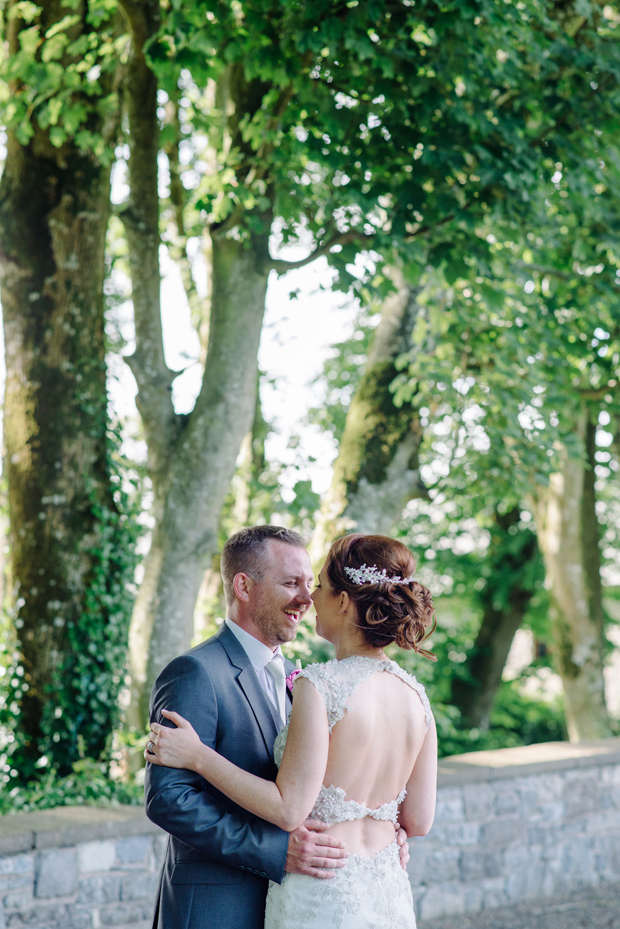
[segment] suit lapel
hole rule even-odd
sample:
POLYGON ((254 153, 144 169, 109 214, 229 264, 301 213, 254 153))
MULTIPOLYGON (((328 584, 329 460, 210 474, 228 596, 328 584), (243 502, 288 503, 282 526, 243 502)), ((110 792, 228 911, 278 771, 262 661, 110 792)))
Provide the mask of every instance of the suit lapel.
POLYGON ((237 677, 237 682, 241 688, 251 708, 264 740, 266 748, 271 758, 273 758, 273 744, 281 725, 277 712, 265 694, 262 688, 247 654, 232 632, 223 624, 218 634, 218 638, 226 652, 232 665, 239 670, 237 677))

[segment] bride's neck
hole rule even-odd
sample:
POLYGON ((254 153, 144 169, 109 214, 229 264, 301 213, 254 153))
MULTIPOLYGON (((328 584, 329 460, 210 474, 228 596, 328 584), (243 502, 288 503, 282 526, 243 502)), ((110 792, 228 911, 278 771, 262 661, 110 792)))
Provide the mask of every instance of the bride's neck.
POLYGON ((337 660, 342 660, 350 657, 357 656, 381 659, 385 659, 386 657, 384 650, 367 644, 359 633, 356 635, 343 635, 338 641, 333 643, 335 647, 337 660))

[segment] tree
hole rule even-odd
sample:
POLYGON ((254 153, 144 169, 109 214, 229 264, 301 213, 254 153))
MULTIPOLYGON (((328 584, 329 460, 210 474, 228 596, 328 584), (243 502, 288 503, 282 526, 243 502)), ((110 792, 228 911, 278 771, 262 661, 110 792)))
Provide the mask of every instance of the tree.
POLYGON ((397 288, 383 303, 380 322, 374 332, 364 369, 349 406, 330 489, 323 502, 312 541, 313 560, 319 567, 332 540, 349 531, 390 533, 398 523, 407 502, 414 497, 428 493, 420 478, 418 452, 423 435, 416 411, 396 407, 390 388, 398 373, 396 361, 409 348, 418 308, 416 300, 419 289, 410 286, 398 272, 391 270, 397 288))
POLYGON ((8 488, 14 615, 15 652, 4 713, 16 721, 8 771, 25 779, 33 772, 35 763, 66 773, 82 752, 93 758, 103 753, 118 712, 116 700, 121 685, 128 616, 128 596, 125 589, 133 570, 107 416, 103 283, 105 234, 109 210, 111 150, 118 126, 116 22, 106 4, 93 0, 71 13, 59 3, 9 3, 5 22, 9 56, 3 66, 10 92, 3 105, 8 127, 7 157, 0 189, 1 284, 7 371, 4 429, 8 488))
MULTIPOLYGON (((410 373, 414 381, 408 388, 417 399, 425 379, 440 403, 452 390, 455 404, 460 403, 469 423, 479 430, 478 441, 470 441, 460 467, 469 472, 469 491, 482 493, 485 486, 506 482, 506 503, 526 501, 534 517, 554 609, 553 655, 564 685, 568 727, 571 739, 597 738, 610 733, 603 683, 603 625, 595 477, 596 425, 601 409, 610 419, 616 406, 614 389, 618 382, 618 319, 614 285, 619 255, 606 230, 618 223, 609 199, 601 196, 618 183, 613 149, 608 149, 608 163, 598 162, 602 174, 589 183, 557 164, 552 185, 539 202, 540 214, 535 233, 528 234, 525 246, 518 246, 515 230, 494 233, 497 257, 485 276, 477 273, 453 282, 453 313, 441 325, 451 327, 452 344, 441 343, 443 353, 416 349, 410 373), (436 369, 433 375, 420 370, 420 357, 436 369)), ((455 692, 462 691, 462 684, 455 682, 455 692)))
MULTIPOLYGON (((239 368, 254 372, 252 337, 259 329, 269 270, 283 273, 325 254, 338 273, 340 288, 361 286, 347 265, 371 245, 377 256, 398 254, 405 266, 449 259, 458 267, 477 218, 501 208, 513 215, 527 215, 527 193, 508 204, 508 191, 536 184, 540 169, 580 126, 580 107, 586 99, 594 113, 614 107, 591 89, 581 75, 596 67, 607 82, 613 81, 608 51, 596 21, 564 9, 558 18, 533 3, 518 9, 488 2, 446 13, 430 2, 414 7, 391 3, 344 8, 330 0, 309 11, 279 0, 210 7, 200 4, 166 10, 161 29, 148 46, 148 60, 177 111, 181 133, 201 132, 206 140, 187 167, 188 208, 196 223, 183 223, 185 236, 208 229, 213 251, 213 302, 229 313, 242 304, 255 309, 240 326, 247 330, 247 343, 236 345, 239 368), (292 262, 270 255, 266 245, 274 228, 285 245, 303 233, 312 242, 307 258, 292 262)), ((183 506, 164 504, 169 529, 154 532, 155 545, 134 619, 134 643, 151 655, 136 676, 144 695, 159 667, 188 639, 193 602, 213 545, 221 494, 212 485, 205 491, 204 474, 217 474, 225 485, 231 472, 221 458, 213 458, 203 429, 191 425, 199 420, 200 401, 182 429, 193 441, 175 449, 175 461, 182 447, 198 452, 182 465, 183 506), (187 514, 203 523, 203 535, 186 539, 187 514), (185 631, 171 638, 170 627, 185 631)), ((171 376, 162 365, 160 350, 152 348, 160 360, 148 365, 152 388, 164 392, 171 376)), ((249 428, 251 397, 248 377, 239 418, 228 409, 228 423, 249 428)), ((167 428, 146 427, 147 434, 163 436, 174 419, 167 412, 167 428)), ((207 353, 205 379, 217 350, 217 336, 211 335, 211 361, 207 353)), ((177 479, 161 483, 165 500, 177 479)), ((220 381, 218 390, 232 399, 235 392, 220 381)))

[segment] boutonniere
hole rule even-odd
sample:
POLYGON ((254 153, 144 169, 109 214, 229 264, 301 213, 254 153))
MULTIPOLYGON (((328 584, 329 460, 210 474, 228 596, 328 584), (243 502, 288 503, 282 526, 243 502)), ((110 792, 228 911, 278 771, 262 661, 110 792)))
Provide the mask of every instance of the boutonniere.
POLYGON ((286 687, 292 695, 293 689, 293 685, 296 677, 301 673, 302 669, 301 664, 301 660, 297 658, 296 664, 296 668, 286 676, 286 687))

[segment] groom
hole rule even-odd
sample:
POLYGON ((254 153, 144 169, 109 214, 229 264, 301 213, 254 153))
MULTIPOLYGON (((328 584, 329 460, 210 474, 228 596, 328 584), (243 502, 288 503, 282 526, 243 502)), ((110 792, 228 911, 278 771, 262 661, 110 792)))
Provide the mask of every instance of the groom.
MULTIPOLYGON (((277 772, 273 759, 273 744, 291 702, 283 679, 293 668, 281 655, 280 645, 295 638, 299 622, 311 604, 310 593, 313 580, 310 561, 299 534, 277 526, 258 526, 236 532, 226 543, 220 560, 229 616, 217 634, 168 664, 153 686, 150 720, 171 725, 161 714, 161 709, 175 710, 190 721, 203 741, 236 764, 261 777, 274 780, 277 772)), ((281 883, 285 870, 329 879, 346 861, 342 843, 321 831, 327 826, 312 821, 289 834, 243 810, 193 772, 147 764, 145 782, 147 816, 170 834, 160 880, 153 929, 262 929, 268 879, 281 883)))

